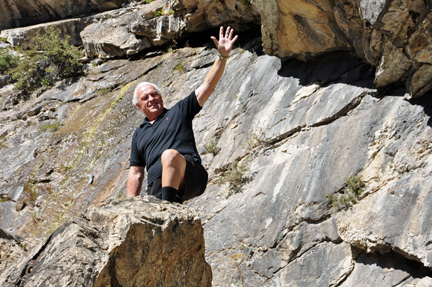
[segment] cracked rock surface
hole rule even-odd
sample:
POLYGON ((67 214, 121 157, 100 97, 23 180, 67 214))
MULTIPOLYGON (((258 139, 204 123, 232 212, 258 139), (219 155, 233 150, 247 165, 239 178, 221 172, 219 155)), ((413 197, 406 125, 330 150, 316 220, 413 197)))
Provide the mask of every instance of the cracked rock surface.
MULTIPOLYGON (((432 160, 431 124, 432 100, 427 96, 413 101, 398 92, 378 93, 373 87, 376 69, 346 52, 333 52, 307 63, 292 59, 284 61, 275 56, 263 55, 259 34, 253 40, 239 43, 242 47, 233 50, 223 77, 214 93, 193 122, 197 146, 210 177, 206 193, 188 202, 188 206, 196 210, 203 224, 206 245, 205 256, 213 272, 212 286, 353 286, 354 282, 364 282, 364 286, 427 286, 431 276, 431 243, 430 212, 432 160), (359 177, 365 184, 363 192, 356 200, 333 206, 329 196, 342 197, 347 186, 347 178, 353 175, 359 177), (235 161, 242 167, 243 174, 237 185, 219 184, 221 179, 231 170, 235 161), (217 150, 209 153, 205 146, 212 140, 217 141, 217 150)), ((88 65, 86 77, 60 83, 41 94, 34 94, 25 99, 13 94, 7 86, 3 88, 7 97, 1 99, 0 127, 1 147, 0 189, 4 202, 0 202, 0 228, 23 237, 47 237, 71 217, 81 213, 90 206, 113 201, 124 194, 128 170, 129 148, 133 130, 144 118, 131 103, 134 88, 141 81, 155 82, 162 89, 165 106, 170 107, 201 84, 216 56, 216 50, 203 45, 198 47, 187 47, 166 53, 156 53, 138 60, 110 60, 98 66, 88 65), (58 122, 57 131, 43 124, 58 122)))

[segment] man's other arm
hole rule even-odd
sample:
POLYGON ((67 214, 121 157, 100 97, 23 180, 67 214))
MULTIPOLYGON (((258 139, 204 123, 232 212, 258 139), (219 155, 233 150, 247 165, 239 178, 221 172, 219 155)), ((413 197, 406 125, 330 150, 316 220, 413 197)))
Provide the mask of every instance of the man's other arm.
POLYGON ((223 74, 226 64, 227 59, 231 51, 233 44, 238 38, 237 34, 233 39, 233 30, 231 27, 227 27, 225 36, 223 32, 223 27, 220 28, 219 42, 215 37, 211 37, 215 44, 219 54, 226 58, 224 60, 218 56, 215 61, 212 67, 206 77, 203 83, 199 86, 195 92, 199 105, 202 107, 208 99, 216 87, 219 81, 223 74))
POLYGON ((126 196, 128 197, 137 196, 140 194, 144 177, 144 167, 138 166, 130 166, 130 169, 128 174, 127 187, 127 191, 126 196))

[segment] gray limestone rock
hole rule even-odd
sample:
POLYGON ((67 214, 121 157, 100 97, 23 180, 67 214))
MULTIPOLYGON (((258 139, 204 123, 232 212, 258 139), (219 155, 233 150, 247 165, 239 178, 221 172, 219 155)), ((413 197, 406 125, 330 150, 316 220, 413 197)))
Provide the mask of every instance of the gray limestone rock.
POLYGON ((360 2, 360 6, 361 10, 364 20, 368 21, 370 24, 374 25, 377 21, 382 12, 387 1, 385 0, 369 1, 365 0, 361 0, 360 2))

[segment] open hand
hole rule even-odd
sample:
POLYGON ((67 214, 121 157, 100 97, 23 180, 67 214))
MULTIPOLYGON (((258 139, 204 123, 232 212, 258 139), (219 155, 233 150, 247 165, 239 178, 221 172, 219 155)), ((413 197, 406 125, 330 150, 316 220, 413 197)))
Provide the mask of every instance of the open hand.
POLYGON ((214 42, 219 53, 220 54, 225 57, 228 57, 231 51, 232 47, 234 43, 237 40, 238 36, 237 34, 233 39, 233 34, 234 30, 230 27, 228 26, 224 36, 224 29, 222 25, 220 28, 219 42, 214 36, 211 36, 211 38, 214 42))

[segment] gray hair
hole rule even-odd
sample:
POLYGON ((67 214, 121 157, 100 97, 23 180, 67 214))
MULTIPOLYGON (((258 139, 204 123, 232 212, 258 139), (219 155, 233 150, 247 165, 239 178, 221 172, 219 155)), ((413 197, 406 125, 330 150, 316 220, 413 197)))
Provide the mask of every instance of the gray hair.
POLYGON ((134 92, 133 101, 132 101, 135 106, 139 101, 138 96, 138 91, 142 86, 146 85, 150 85, 154 87, 161 96, 162 94, 159 88, 159 87, 152 83, 148 82, 143 82, 139 84, 138 85, 134 92))

